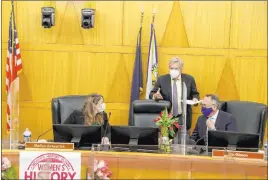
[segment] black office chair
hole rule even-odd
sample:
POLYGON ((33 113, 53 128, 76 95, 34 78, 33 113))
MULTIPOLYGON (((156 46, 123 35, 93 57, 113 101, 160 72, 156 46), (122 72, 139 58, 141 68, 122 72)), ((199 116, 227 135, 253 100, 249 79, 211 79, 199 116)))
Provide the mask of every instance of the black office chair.
POLYGON ((169 101, 165 101, 161 100, 162 101, 148 100, 135 100, 132 105, 132 109, 133 115, 129 125, 137 126, 142 127, 156 127, 155 123, 153 120, 158 117, 160 116, 161 111, 163 111, 166 107, 169 111, 171 107, 171 105, 169 101))
POLYGON ((72 95, 68 96, 63 96, 61 97, 53 98, 51 103, 52 117, 53 124, 63 124, 63 123, 69 116, 74 110, 80 110, 82 109, 86 99, 89 96, 85 95, 72 95))
POLYGON ((226 103, 228 102, 224 101, 220 101, 219 103, 220 105, 219 109, 226 112, 226 105, 227 107, 226 103))
POLYGON ((263 104, 259 103, 244 101, 227 101, 226 104, 225 111, 233 115, 236 119, 237 126, 238 132, 250 133, 254 133, 259 134, 260 138, 259 140, 260 144, 260 147, 262 147, 265 130, 265 128, 267 117, 267 106, 263 104))

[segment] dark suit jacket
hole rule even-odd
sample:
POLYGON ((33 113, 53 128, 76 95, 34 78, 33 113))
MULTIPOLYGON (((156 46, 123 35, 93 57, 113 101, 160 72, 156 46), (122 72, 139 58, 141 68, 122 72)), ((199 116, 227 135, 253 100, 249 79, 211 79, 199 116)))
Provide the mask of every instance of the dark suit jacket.
MULTIPOLYGON (((64 124, 79 124, 83 125, 85 121, 85 120, 84 116, 81 110, 75 110, 74 112, 73 110, 73 114, 72 112, 69 117, 62 123, 64 124)), ((103 127, 104 131, 106 130, 106 137, 107 135, 109 138, 110 134, 110 129, 108 119, 107 113, 103 112, 103 116, 104 122, 103 127), (107 131, 106 129, 107 128, 107 131)), ((105 132, 102 132, 104 133, 105 133, 105 132)))
MULTIPOLYGON (((153 98, 153 94, 155 94, 159 88, 161 88, 160 92, 163 97, 164 100, 170 101, 171 105, 172 103, 172 95, 171 78, 169 74, 165 74, 167 75, 163 75, 158 78, 156 83, 149 96, 150 100, 151 99, 153 98)), ((185 74, 182 73, 181 76, 182 80, 181 82, 186 84, 187 90, 187 100, 192 100, 193 98, 197 98, 199 101, 199 93, 197 90, 195 81, 193 77, 189 75, 185 74)), ((187 117, 186 121, 187 129, 189 129, 191 128, 192 118, 192 109, 190 105, 187 105, 187 117)))
MULTIPOLYGON (((226 112, 219 110, 218 116, 217 117, 215 126, 216 130, 225 131, 237 131, 236 123, 236 119, 230 114, 226 112)), ((191 137, 189 137, 195 141, 196 141, 205 136, 206 134, 207 128, 206 123, 207 119, 208 118, 203 115, 201 116, 199 116, 194 130, 191 137)), ((202 144, 205 142, 201 143, 202 144)))

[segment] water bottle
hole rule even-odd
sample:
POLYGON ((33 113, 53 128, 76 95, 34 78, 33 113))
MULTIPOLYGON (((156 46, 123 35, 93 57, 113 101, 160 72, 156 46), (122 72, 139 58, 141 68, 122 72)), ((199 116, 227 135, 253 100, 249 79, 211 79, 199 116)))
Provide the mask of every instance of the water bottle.
POLYGON ((264 156, 265 160, 267 160, 268 148, 267 150, 268 142, 267 140, 266 143, 264 145, 264 156))
POLYGON ((30 142, 31 134, 31 133, 27 127, 23 134, 24 136, 24 142, 27 143, 25 142, 30 142))

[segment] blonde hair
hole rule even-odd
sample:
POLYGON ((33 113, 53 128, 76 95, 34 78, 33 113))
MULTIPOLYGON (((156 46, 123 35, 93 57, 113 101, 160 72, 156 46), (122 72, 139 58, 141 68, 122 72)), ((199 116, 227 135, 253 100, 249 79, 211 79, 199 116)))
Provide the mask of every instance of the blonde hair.
POLYGON ((94 108, 101 99, 104 97, 98 94, 92 94, 90 95, 89 95, 85 102, 84 106, 82 111, 85 119, 85 125, 90 125, 95 124, 102 125, 103 123, 103 114, 97 113, 95 108, 94 108))
POLYGON ((169 62, 169 66, 170 66, 175 63, 178 63, 181 69, 182 67, 183 69, 183 62, 180 58, 176 57, 175 57, 171 58, 171 60, 169 62))

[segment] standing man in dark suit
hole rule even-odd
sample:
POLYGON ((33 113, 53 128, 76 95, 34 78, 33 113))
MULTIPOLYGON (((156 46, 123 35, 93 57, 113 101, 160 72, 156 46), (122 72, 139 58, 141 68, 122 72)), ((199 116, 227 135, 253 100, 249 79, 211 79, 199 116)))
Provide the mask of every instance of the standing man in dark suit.
MULTIPOLYGON (((172 109, 171 110, 174 116, 176 116, 181 115, 183 111, 182 108, 182 103, 181 101, 183 96, 182 93, 183 81, 186 85, 187 89, 187 100, 192 100, 196 102, 199 100, 199 93, 197 90, 195 81, 193 77, 189 75, 182 73, 183 67, 183 61, 177 57, 175 57, 170 60, 169 65, 169 74, 163 75, 158 78, 149 96, 150 99, 161 100, 165 100, 170 101, 172 105, 172 109)), ((191 127, 192 117, 192 109, 190 105, 187 105, 187 117, 186 122, 187 129, 188 131, 191 127)))
MULTIPOLYGON (((198 119, 194 130, 191 137, 189 137, 195 141, 201 140, 206 135, 207 131, 208 130, 212 130, 231 131, 235 131, 237 130, 235 118, 230 114, 226 112, 219 110, 220 104, 219 105, 219 100, 217 96, 212 94, 207 94, 209 95, 206 95, 202 102, 202 107, 201 111, 203 115, 201 115, 198 119)), ((205 142, 203 141, 202 140, 203 143, 200 144, 202 144, 205 142)))

